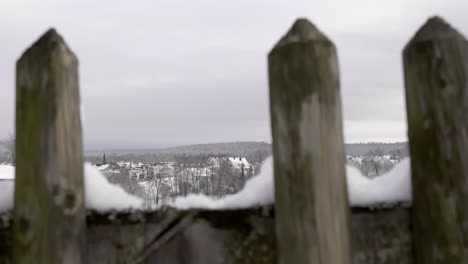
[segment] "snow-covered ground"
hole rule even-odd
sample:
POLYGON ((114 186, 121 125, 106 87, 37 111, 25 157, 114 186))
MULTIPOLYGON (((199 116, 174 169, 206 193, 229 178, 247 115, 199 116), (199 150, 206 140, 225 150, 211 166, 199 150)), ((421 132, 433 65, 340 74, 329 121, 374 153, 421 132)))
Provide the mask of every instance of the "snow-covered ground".
MULTIPOLYGON (((369 178, 361 174, 359 170, 347 164, 347 181, 350 204, 354 206, 370 206, 377 203, 410 202, 411 198, 410 159, 405 159, 399 163, 389 172, 374 178, 369 178)), ((208 196, 191 194, 185 197, 178 197, 170 206, 181 209, 196 208, 216 209, 227 208, 246 208, 261 205, 274 204, 273 158, 268 158, 263 165, 259 175, 248 180, 243 189, 237 193, 215 201, 208 196)), ((99 170, 89 164, 85 164, 85 184, 86 204, 87 208, 101 211, 112 210, 143 209, 143 203, 141 199, 127 193, 119 186, 109 183, 99 170)), ((0 189, 0 211, 10 210, 13 205, 13 188, 14 168, 10 167, 0 166, 0 179, 4 179, 0 189)))

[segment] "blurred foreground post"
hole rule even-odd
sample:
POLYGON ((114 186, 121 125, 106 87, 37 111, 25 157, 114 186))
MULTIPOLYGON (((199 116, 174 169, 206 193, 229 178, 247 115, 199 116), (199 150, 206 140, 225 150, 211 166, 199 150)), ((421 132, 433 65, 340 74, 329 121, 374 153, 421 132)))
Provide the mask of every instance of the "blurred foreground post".
POLYGON ((416 34, 404 49, 404 66, 410 151, 411 155, 413 190, 413 214, 414 244, 416 263, 422 264, 441 263, 468 263, 468 78, 468 44, 464 37, 440 18, 435 17, 430 19, 416 34))
POLYGON ((291 29, 276 45, 268 56, 269 68, 270 102, 275 177, 276 222, 279 263, 290 263, 301 264, 305 263, 336 264, 351 263, 349 224, 350 213, 346 186, 344 146, 343 141, 339 74, 336 50, 332 42, 307 20, 299 18, 291 29))
POLYGON ((16 172, 14 221, 14 263, 38 263, 43 264, 66 263, 81 263, 85 247, 85 217, 83 179, 83 161, 78 78, 78 60, 55 30, 49 30, 23 54, 16 64, 16 172))

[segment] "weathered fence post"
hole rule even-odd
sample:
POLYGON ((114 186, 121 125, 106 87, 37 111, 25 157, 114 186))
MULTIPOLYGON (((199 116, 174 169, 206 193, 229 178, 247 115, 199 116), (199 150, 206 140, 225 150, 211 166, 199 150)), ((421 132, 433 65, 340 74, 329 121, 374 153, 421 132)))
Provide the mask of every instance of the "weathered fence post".
POLYGON ((78 76, 78 60, 55 30, 51 29, 46 33, 21 56, 16 66, 16 173, 14 220, 14 263, 82 263, 85 246, 85 218, 83 180, 83 165, 78 76))
POLYGON ((345 159, 343 139, 339 75, 336 50, 332 42, 307 20, 299 19, 294 24, 290 31, 279 41, 268 56, 269 67, 270 103, 274 161, 276 222, 279 262, 300 264, 305 263, 336 264, 351 263, 349 226, 350 211, 348 203, 345 172, 345 159))
POLYGON ((403 50, 408 124, 409 143, 411 156, 413 189, 413 222, 416 263, 424 264, 439 263, 468 263, 468 43, 464 37, 440 18, 435 17, 428 20, 403 50))

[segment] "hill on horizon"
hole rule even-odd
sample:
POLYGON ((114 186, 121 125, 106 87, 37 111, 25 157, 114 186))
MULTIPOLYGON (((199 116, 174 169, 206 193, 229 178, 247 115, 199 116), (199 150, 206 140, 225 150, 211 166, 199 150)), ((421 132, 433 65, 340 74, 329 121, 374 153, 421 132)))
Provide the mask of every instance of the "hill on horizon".
MULTIPOLYGON (((152 149, 139 149, 93 150, 85 151, 86 156, 98 156, 104 153, 112 155, 135 154, 135 155, 144 154, 186 154, 190 155, 209 154, 229 154, 235 156, 244 156, 252 152, 259 151, 271 153, 271 144, 266 142, 249 141, 245 142, 233 142, 213 143, 186 145, 152 149)), ((345 144, 345 151, 347 155, 359 156, 368 154, 372 152, 386 154, 396 150, 407 152, 407 142, 386 143, 374 142, 370 142, 366 143, 351 143, 345 144)))

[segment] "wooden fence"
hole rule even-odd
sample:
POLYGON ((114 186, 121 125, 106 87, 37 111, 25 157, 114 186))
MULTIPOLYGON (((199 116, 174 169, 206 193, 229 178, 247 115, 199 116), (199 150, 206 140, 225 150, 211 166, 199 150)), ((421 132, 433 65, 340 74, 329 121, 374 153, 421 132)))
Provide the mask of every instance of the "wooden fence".
POLYGON ((289 32, 281 39, 268 56, 275 179, 275 208, 255 208, 247 210, 206 211, 202 210, 179 211, 170 209, 153 212, 87 213, 84 206, 83 163, 77 58, 56 31, 50 30, 22 55, 17 63, 16 90, 16 178, 14 211, 0 215, 0 263, 292 263, 333 264, 356 263, 368 264, 373 263, 468 263, 468 120, 465 111, 468 107, 468 41, 440 18, 435 17, 428 20, 404 49, 403 55, 414 200, 412 208, 397 206, 373 210, 366 208, 350 208, 347 199, 338 60, 334 44, 310 22, 304 19, 297 20, 289 32))

